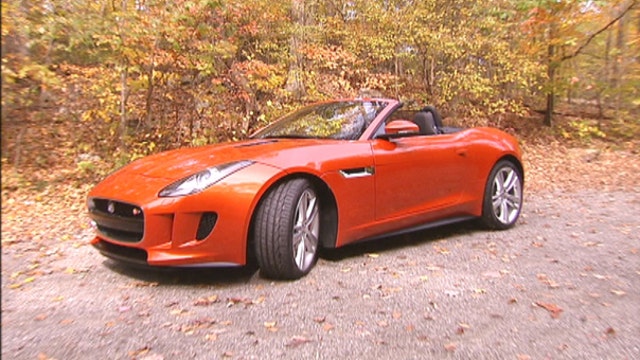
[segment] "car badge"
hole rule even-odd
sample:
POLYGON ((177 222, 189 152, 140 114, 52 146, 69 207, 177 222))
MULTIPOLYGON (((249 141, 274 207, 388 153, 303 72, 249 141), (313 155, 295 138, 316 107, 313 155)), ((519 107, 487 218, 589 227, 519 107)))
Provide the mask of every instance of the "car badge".
POLYGON ((107 206, 107 210, 110 214, 114 214, 115 212, 115 206, 114 202, 109 201, 107 206))

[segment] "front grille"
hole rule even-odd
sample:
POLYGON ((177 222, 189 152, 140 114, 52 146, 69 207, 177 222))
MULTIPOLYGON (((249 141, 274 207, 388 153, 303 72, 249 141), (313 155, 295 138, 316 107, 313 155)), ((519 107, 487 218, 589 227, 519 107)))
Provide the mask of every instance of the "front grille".
POLYGON ((93 246, 96 248, 105 256, 116 260, 123 261, 131 263, 147 265, 147 252, 141 249, 133 248, 112 244, 108 242, 100 240, 93 246))
POLYGON ((144 215, 142 209, 138 206, 122 202, 105 199, 94 198, 89 200, 89 215, 95 223, 99 233, 109 238, 120 241, 127 242, 137 242, 142 239, 144 230, 144 215))

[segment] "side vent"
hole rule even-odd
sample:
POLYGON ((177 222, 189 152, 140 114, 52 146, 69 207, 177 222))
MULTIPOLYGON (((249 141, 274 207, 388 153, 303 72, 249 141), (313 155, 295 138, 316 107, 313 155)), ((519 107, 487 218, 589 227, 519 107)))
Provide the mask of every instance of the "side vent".
POLYGON ((199 223, 196 236, 196 240, 200 241, 206 238, 212 231, 217 221, 217 214, 212 212, 203 213, 199 223))

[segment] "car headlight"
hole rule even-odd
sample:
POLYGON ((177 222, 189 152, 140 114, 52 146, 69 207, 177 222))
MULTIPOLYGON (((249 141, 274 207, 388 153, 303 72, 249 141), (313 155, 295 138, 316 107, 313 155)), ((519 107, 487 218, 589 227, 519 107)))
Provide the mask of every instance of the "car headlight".
POLYGON ((240 170, 252 164, 252 161, 244 160, 224 164, 209 168, 178 181, 164 188, 159 194, 160 197, 172 197, 183 196, 197 193, 209 187, 235 172, 240 170))

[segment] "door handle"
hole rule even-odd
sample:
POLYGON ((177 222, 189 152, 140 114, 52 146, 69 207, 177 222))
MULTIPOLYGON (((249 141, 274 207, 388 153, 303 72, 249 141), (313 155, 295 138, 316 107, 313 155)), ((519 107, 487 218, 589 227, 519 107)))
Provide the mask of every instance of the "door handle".
POLYGON ((456 150, 456 154, 463 157, 466 157, 467 153, 467 148, 459 148, 457 149, 456 150))

